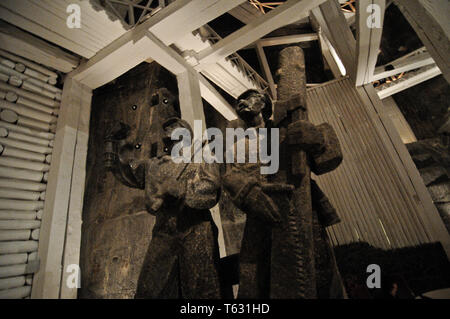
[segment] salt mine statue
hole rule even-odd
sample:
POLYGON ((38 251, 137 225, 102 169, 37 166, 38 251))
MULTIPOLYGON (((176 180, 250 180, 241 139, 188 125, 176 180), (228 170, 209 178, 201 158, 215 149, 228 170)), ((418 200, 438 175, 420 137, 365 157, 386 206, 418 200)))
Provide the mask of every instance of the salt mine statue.
MULTIPOLYGON (((254 90, 247 91, 238 98, 235 108, 240 118, 230 124, 235 127, 250 128, 270 127, 279 128, 280 150, 280 169, 276 174, 268 175, 259 174, 261 163, 227 164, 222 179, 224 190, 229 193, 235 205, 248 215, 240 253, 240 274, 239 298, 339 298, 343 296, 343 287, 337 268, 332 248, 329 242, 325 228, 340 221, 336 212, 324 194, 310 176, 312 171, 317 175, 329 172, 338 167, 342 160, 342 154, 335 132, 329 124, 314 125, 308 121, 306 99, 306 79, 304 58, 302 49, 294 46, 281 50, 278 73, 278 100, 274 107, 274 112, 272 121, 272 103, 267 95, 254 90)), ((245 136, 247 145, 252 136, 245 136)))
POLYGON ((171 138, 172 132, 178 128, 185 128, 192 132, 188 123, 178 118, 169 118, 162 125, 164 153, 158 156, 142 160, 123 158, 120 150, 129 146, 126 140, 130 128, 123 124, 118 124, 108 132, 105 142, 106 149, 105 166, 125 185, 145 190, 148 211, 156 216, 152 239, 147 252, 139 278, 137 290, 135 298, 160 298, 164 299, 185 298, 221 298, 221 290, 218 271, 219 253, 217 239, 217 229, 212 219, 209 209, 217 203, 220 187, 218 178, 219 174, 214 165, 174 163, 170 155, 174 142, 171 138))

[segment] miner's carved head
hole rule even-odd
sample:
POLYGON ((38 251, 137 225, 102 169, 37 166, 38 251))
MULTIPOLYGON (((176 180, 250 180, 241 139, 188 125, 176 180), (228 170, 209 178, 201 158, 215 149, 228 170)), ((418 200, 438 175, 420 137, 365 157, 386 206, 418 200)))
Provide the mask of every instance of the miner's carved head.
POLYGON ((191 127, 188 122, 177 117, 173 117, 168 119, 162 124, 163 132, 163 138, 164 148, 166 153, 170 154, 174 145, 177 141, 176 140, 172 140, 172 134, 175 130, 179 128, 183 128, 188 130, 190 134, 190 136, 193 136, 193 132, 191 127))
POLYGON ((258 117, 262 117, 262 120, 265 122, 271 117, 272 113, 272 102, 269 96, 266 94, 253 89, 251 89, 246 91, 239 96, 235 105, 235 109, 238 114, 245 122, 250 123, 254 122, 258 117))

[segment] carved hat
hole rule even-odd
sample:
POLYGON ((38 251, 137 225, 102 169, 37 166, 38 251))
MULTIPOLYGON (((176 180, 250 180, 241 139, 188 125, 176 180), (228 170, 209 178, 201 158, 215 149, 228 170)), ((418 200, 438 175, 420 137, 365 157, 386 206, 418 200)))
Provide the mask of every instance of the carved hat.
POLYGON ((255 89, 249 89, 241 94, 237 99, 236 106, 238 102, 239 104, 239 100, 243 99, 247 99, 250 95, 255 94, 261 94, 263 97, 263 101, 264 99, 265 106, 262 111, 262 115, 265 121, 266 120, 267 121, 272 115, 273 109, 273 105, 272 101, 270 97, 267 93, 259 91, 255 89))
POLYGON ((193 132, 191 127, 189 123, 186 121, 178 117, 172 117, 163 122, 162 127, 164 131, 170 126, 171 126, 176 123, 178 127, 180 127, 188 129, 191 135, 191 137, 193 136, 193 132))

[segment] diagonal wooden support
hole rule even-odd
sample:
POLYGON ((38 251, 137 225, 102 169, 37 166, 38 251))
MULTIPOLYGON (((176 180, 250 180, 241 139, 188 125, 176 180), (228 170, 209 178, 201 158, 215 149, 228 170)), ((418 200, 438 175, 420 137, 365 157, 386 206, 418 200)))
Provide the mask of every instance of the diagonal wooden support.
POLYGON ((229 11, 229 15, 230 14, 245 24, 248 24, 258 17, 262 15, 262 12, 257 9, 251 4, 249 2, 245 2, 240 5, 229 11))
POLYGON ((401 78, 395 81, 390 83, 386 83, 376 88, 378 95, 381 99, 388 97, 419 84, 435 77, 442 74, 441 70, 434 64, 419 69, 415 71, 409 73, 405 75, 401 78))
POLYGON ((337 0, 329 0, 319 6, 319 8, 312 9, 312 15, 314 19, 320 27, 324 35, 330 42, 332 46, 336 51, 346 70, 346 72, 352 79, 356 79, 356 67, 355 63, 356 59, 356 41, 349 27, 339 4, 337 0))
POLYGON ((272 99, 276 100, 277 98, 277 93, 275 84, 269 65, 263 48, 260 42, 257 42, 256 46, 256 50, 258 58, 261 68, 263 71, 266 79, 269 84, 272 99))
POLYGON ((411 56, 406 58, 402 57, 386 65, 376 67, 372 81, 375 81, 393 76, 405 72, 411 71, 417 69, 434 64, 435 64, 434 60, 428 52, 424 51, 411 56))
POLYGON ((199 53, 197 58, 199 65, 195 68, 200 71, 205 65, 214 63, 221 59, 225 58, 244 47, 256 41, 265 35, 283 26, 309 16, 309 11, 327 0, 289 0, 282 5, 255 20, 213 45, 212 47, 205 49, 199 53))
POLYGON ((355 83, 357 87, 362 85, 373 82, 373 76, 380 48, 386 1, 384 0, 359 0, 357 3, 356 24, 357 28, 357 37, 356 50, 357 54, 356 61, 357 62, 355 83))
MULTIPOLYGON (((217 0, 189 0, 187 1, 181 0, 186 3, 182 10, 175 11, 171 16, 164 19, 159 23, 149 28, 150 31, 163 41, 164 44, 169 45, 175 42, 186 34, 195 30, 211 21, 242 3, 246 0, 229 0, 225 1, 217 0)), ((168 5, 167 9, 174 5, 177 5, 180 0, 178 0, 168 5)), ((158 15, 164 12, 162 11, 158 15)))
POLYGON ((394 126, 390 118, 382 111, 384 107, 371 83, 370 84, 357 88, 358 93, 368 109, 373 122, 377 127, 378 131, 384 140, 384 144, 388 147, 393 157, 398 157, 402 163, 397 166, 397 172, 402 175, 409 189, 411 194, 415 194, 414 199, 421 207, 420 217, 423 225, 431 237, 432 241, 437 241, 441 243, 448 257, 450 258, 450 236, 425 185, 423 180, 409 153, 394 126))
POLYGON ((328 65, 335 78, 339 78, 346 75, 346 70, 335 50, 327 38, 323 35, 321 31, 319 31, 319 40, 323 57, 328 65))
POLYGON ((399 8, 413 28, 442 72, 448 83, 450 83, 450 59, 449 55, 450 49, 450 24, 447 22, 450 15, 450 2, 447 0, 395 0, 394 2, 399 8))

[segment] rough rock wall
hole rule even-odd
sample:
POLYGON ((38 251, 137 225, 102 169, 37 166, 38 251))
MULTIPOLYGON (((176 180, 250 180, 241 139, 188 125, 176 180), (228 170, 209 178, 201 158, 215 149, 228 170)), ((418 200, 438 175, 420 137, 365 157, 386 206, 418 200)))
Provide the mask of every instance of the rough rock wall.
POLYGON ((450 155, 448 146, 443 145, 441 139, 427 139, 406 145, 419 171, 446 226, 448 231, 450 232, 450 155))
POLYGON ((394 99, 411 127, 418 140, 434 138, 438 137, 440 128, 449 120, 450 114, 450 87, 442 75, 427 81, 394 95, 394 99))

